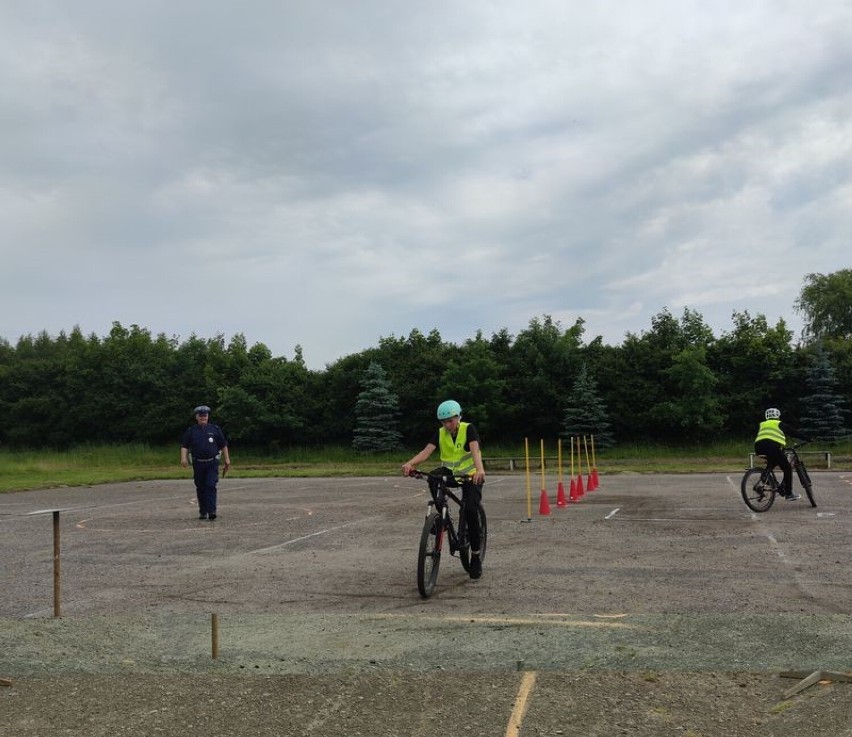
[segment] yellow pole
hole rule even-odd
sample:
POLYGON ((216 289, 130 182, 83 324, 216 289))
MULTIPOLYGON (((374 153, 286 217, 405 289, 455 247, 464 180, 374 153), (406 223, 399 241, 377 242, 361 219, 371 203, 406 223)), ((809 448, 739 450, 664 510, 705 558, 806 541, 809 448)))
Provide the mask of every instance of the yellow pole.
POLYGON ((558 482, 562 483, 563 479, 562 466, 562 439, 559 437, 558 442, 557 458, 558 476, 558 482))
POLYGON ((544 442, 542 438, 540 441, 541 469, 541 489, 545 491, 545 467, 544 446, 544 442))
POLYGON ((532 520, 531 507, 531 488, 530 467, 529 444, 528 438, 525 438, 525 450, 526 482, 527 507, 528 513, 528 520, 532 520))
POLYGON ((570 473, 572 481, 574 476, 574 438, 572 435, 570 438, 570 473))
POLYGON ((587 469, 588 472, 590 472, 591 468, 589 461, 589 454, 587 440, 585 434, 583 437, 583 441, 585 450, 587 469))
POLYGON ((592 465, 593 469, 596 469, 595 445, 594 442, 594 435, 591 435, 591 439, 592 459, 592 465))
POLYGON ((578 472, 578 476, 582 477, 582 455, 580 437, 581 436, 577 436, 577 452, 578 472))

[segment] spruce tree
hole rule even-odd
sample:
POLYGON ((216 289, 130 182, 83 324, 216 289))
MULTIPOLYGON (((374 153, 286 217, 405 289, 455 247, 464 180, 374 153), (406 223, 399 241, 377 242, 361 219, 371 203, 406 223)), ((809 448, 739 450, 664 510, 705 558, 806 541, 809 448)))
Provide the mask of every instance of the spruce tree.
POLYGON ((806 377, 806 383, 809 394, 802 398, 801 429, 817 440, 831 443, 843 439, 847 434, 845 423, 847 412, 843 397, 836 393, 837 381, 834 369, 830 362, 828 355, 820 342, 811 356, 806 377))
POLYGON ((361 381, 362 389, 358 396, 355 407, 355 426, 353 436, 353 448, 358 452, 369 453, 400 449, 402 445, 402 437, 398 427, 400 413, 398 397, 393 391, 384 369, 373 360, 368 367, 361 381))
POLYGON ((615 442, 610 429, 611 425, 609 421, 606 405, 598 395, 596 382, 589 374, 587 366, 583 364, 571 391, 566 400, 562 424, 562 437, 594 436, 596 448, 604 448, 611 447, 615 442))

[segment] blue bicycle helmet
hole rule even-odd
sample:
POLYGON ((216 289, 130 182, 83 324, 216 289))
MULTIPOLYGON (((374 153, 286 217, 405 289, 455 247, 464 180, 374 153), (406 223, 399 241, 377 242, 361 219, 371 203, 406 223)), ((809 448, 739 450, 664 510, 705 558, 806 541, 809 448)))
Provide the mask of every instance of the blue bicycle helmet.
POLYGON ((456 416, 461 416, 462 409, 459 403, 454 400, 446 400, 439 405, 437 409, 437 419, 440 421, 448 420, 456 416))

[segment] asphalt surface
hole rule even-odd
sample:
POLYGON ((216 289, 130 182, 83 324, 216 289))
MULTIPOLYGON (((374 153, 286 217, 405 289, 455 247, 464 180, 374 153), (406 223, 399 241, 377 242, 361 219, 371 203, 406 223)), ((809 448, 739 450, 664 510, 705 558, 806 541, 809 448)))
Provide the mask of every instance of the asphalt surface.
MULTIPOLYGON (((571 680, 576 673, 681 673, 712 672, 776 674, 782 670, 852 669, 852 576, 846 552, 852 529, 851 473, 813 472, 818 506, 780 500, 765 514, 750 513, 739 497, 740 470, 726 474, 601 476, 600 487, 576 502, 558 507, 556 478, 545 480, 551 514, 540 515, 540 477, 490 476, 483 496, 490 526, 483 579, 470 581, 456 559, 445 558, 434 596, 422 601, 415 583, 416 550, 426 501, 425 483, 407 479, 227 479, 220 484, 219 520, 197 521, 191 481, 131 483, 0 495, 0 625, 0 676, 37 679, 78 674, 108 678, 115 674, 196 674, 208 678, 247 675, 340 681, 341 676, 382 679, 393 673, 426 680, 464 672, 466 679, 490 679, 502 705, 515 703, 526 672, 571 680), (54 531, 59 530, 59 581, 55 587, 54 531)), ((493 717, 506 730, 506 708, 493 717)), ((527 696, 534 703, 545 679, 527 696)))

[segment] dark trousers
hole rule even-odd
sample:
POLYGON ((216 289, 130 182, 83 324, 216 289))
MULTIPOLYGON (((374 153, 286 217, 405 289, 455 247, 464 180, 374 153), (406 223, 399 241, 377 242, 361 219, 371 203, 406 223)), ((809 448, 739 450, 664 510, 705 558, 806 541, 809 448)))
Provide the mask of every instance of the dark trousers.
MULTIPOLYGON (((464 517, 466 523, 468 540, 472 551, 479 551, 481 543, 481 530, 479 516, 479 511, 482 495, 482 484, 477 485, 467 480, 461 483, 462 495, 462 504, 461 513, 464 517)), ((429 483, 433 498, 436 491, 438 480, 430 478, 429 483)), ((440 473, 446 475, 452 475, 448 469, 442 467, 432 472, 433 474, 440 473)), ((457 488, 458 484, 451 484, 447 485, 457 488)))
POLYGON ((479 551, 481 543, 481 532, 479 515, 479 511, 482 495, 482 485, 477 485, 470 482, 465 482, 462 486, 462 512, 465 518, 468 532, 468 537, 472 551, 479 551))
POLYGON ((216 514, 217 490, 219 460, 215 459, 207 462, 193 461, 193 476, 197 494, 199 514, 216 514))
POLYGON ((755 453, 766 457, 771 468, 779 467, 783 470, 784 478, 784 488, 783 493, 786 494, 792 492, 792 468, 782 446, 778 443, 767 439, 763 439, 755 443, 755 453))

